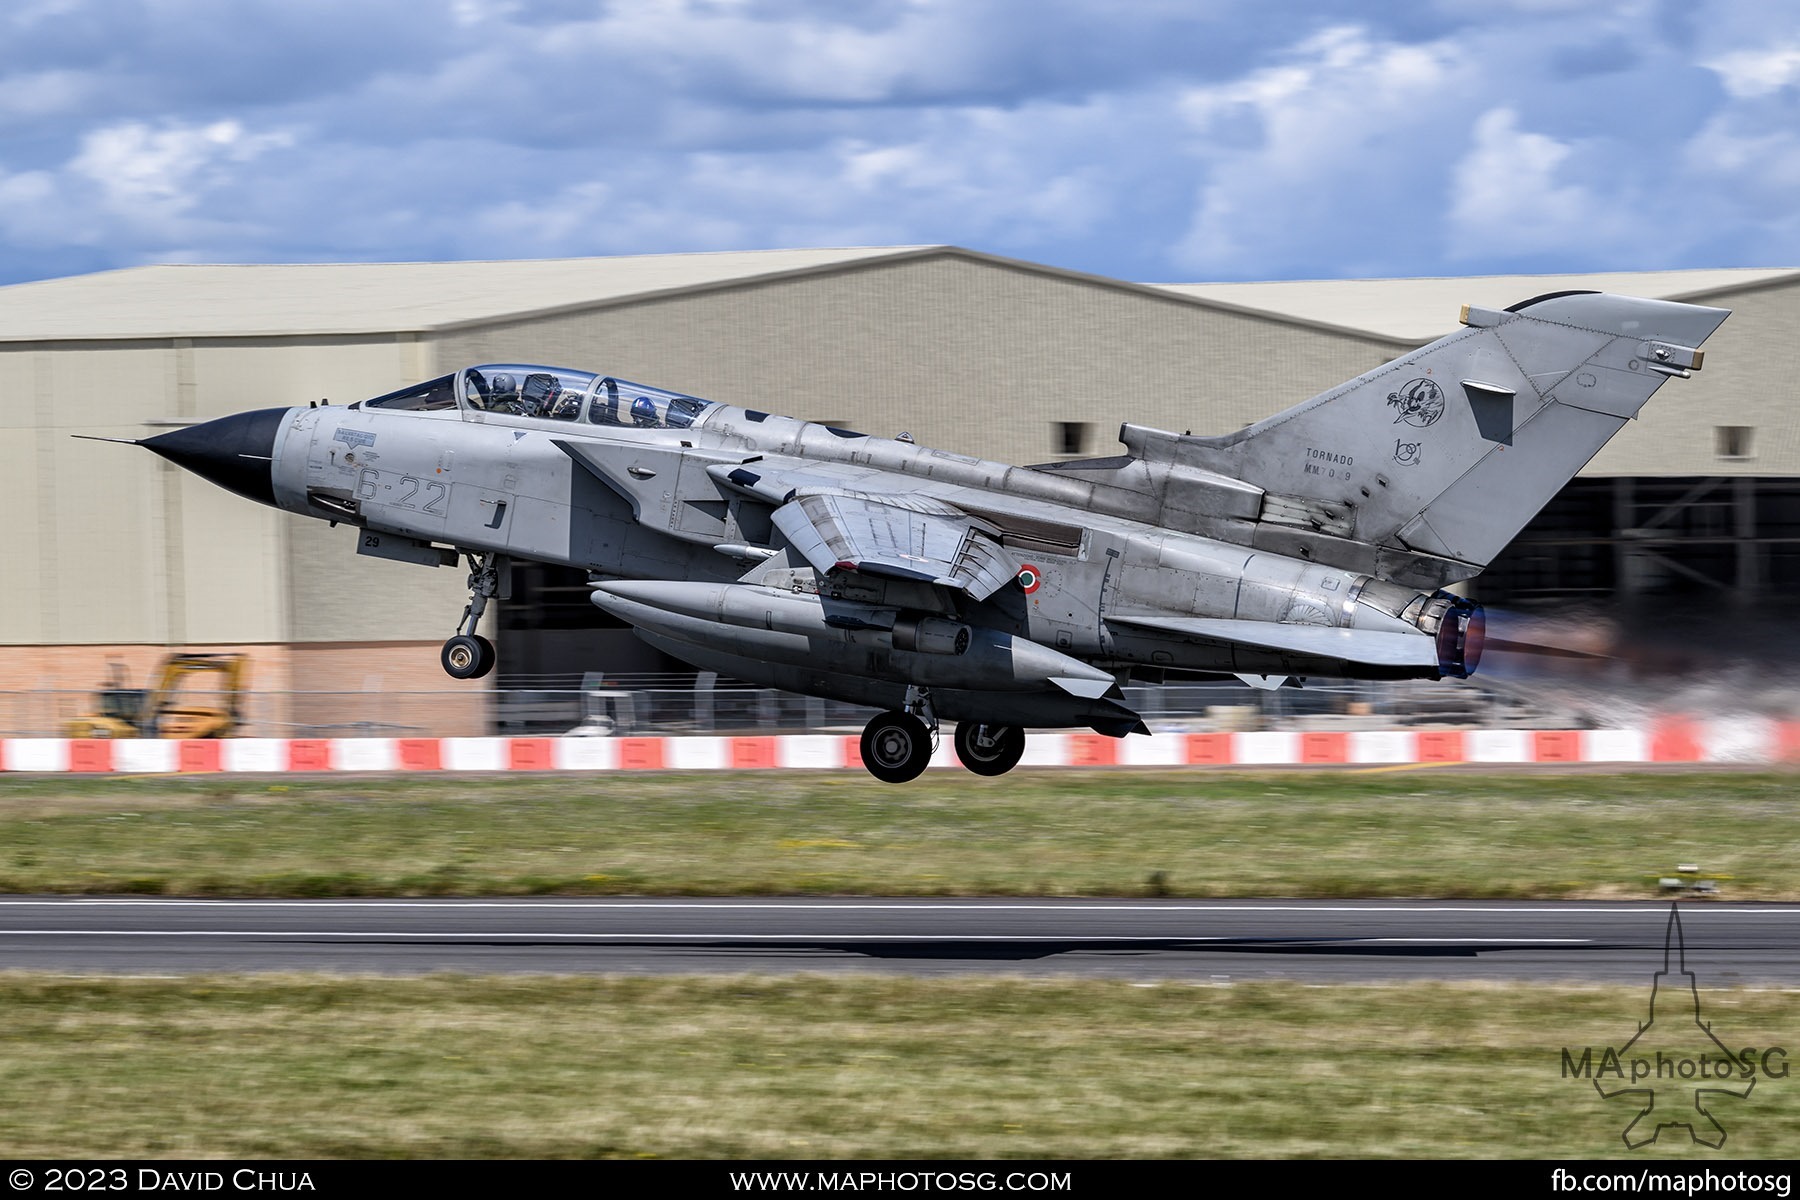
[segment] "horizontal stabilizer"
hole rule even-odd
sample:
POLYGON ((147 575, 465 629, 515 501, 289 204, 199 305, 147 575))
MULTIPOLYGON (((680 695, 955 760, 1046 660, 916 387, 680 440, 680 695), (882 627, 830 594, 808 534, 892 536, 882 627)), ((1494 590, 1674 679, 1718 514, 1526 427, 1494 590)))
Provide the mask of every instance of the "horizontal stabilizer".
POLYGON ((1413 634, 1235 619, 1182 617, 1160 614, 1108 615, 1109 622, 1210 641, 1373 666, 1436 667, 1439 662, 1435 639, 1423 633, 1413 634))

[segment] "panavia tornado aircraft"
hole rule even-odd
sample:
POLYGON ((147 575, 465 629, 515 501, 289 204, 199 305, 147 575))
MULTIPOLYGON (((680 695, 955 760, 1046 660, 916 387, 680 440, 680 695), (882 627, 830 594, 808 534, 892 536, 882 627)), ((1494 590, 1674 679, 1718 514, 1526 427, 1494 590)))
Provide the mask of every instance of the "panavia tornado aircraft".
POLYGON ((1025 727, 1088 727, 1113 737, 1149 730, 1123 699, 1120 682, 1197 671, 1273 687, 1294 678, 1467 678, 1480 660, 1485 622, 1479 605, 1442 589, 1478 574, 1670 376, 1688 377, 1727 310, 1589 292, 1539 295, 1502 311, 1464 307, 1462 329, 1284 412, 1226 436, 1189 436, 1124 424, 1122 456, 1019 467, 736 407, 585 371, 512 364, 478 366, 345 407, 264 408, 153 436, 136 443, 249 499, 358 529, 358 553, 435 567, 469 560, 471 600, 441 662, 458 679, 487 674, 496 652, 475 628, 515 558, 575 566, 590 572, 593 602, 678 659, 749 682, 879 707, 860 739, 863 762, 878 779, 902 783, 926 768, 941 720, 955 721, 955 751, 970 771, 997 776, 1021 760, 1025 727))

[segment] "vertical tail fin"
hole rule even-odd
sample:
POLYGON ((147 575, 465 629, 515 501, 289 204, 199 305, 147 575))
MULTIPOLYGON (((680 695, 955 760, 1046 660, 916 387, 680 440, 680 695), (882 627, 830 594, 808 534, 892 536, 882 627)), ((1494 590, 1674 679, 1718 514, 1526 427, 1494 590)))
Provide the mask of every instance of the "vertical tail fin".
POLYGON ((1729 310, 1592 292, 1566 292, 1537 297, 1501 311, 1464 308, 1464 328, 1294 408, 1227 436, 1179 439, 1178 460, 1264 489, 1255 543, 1285 550, 1316 544, 1320 561, 1333 561, 1332 543, 1372 544, 1402 578, 1409 559, 1432 564, 1417 575, 1440 583, 1477 574, 1671 376, 1684 378, 1702 365, 1700 345, 1729 314, 1729 310))

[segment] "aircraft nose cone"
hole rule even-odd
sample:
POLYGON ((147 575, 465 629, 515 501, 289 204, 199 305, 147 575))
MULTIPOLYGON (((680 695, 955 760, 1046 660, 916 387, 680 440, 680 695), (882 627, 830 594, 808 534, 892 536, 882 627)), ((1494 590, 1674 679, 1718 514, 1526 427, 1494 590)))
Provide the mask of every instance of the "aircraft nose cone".
POLYGON ((139 443, 168 460, 246 498, 272 505, 276 504, 272 480, 272 462, 276 438, 289 410, 283 407, 245 412, 142 439, 139 443))

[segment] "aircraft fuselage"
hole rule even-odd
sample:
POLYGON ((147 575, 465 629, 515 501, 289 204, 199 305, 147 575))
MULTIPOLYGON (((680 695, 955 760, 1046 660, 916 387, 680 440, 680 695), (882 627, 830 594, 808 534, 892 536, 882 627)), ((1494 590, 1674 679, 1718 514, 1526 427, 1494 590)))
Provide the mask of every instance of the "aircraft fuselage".
MULTIPOLYGON (((940 500, 989 524, 1021 563, 1020 580, 951 615, 967 626, 1013 636, 1109 673, 1159 667, 1252 676, 1438 677, 1445 672, 1423 618, 1432 594, 1376 582, 1367 575, 1133 520, 1143 497, 1115 487, 725 405, 708 405, 690 425, 677 428, 614 426, 463 408, 402 412, 362 406, 290 409, 272 452, 273 499, 289 512, 358 524, 366 533, 581 568, 600 578, 686 581, 635 601, 634 624, 682 658, 709 650, 708 663, 742 678, 870 703, 884 703, 913 682, 934 688, 944 715, 983 707, 979 693, 1013 685, 963 656, 869 645, 866 631, 829 627, 755 630, 689 612, 678 592, 687 583, 729 585, 921 613, 943 613, 946 599, 929 582, 841 573, 822 578, 803 561, 776 552, 770 513, 790 488, 759 496, 755 485, 720 487, 717 476, 735 469, 779 481, 816 463, 833 465, 832 486, 940 500), (1180 632, 1158 618, 1298 624, 1323 636, 1336 629, 1378 631, 1421 644, 1404 661, 1348 666, 1342 659, 1180 632), (943 692, 971 692, 966 706, 943 692)), ((1051 688, 1040 704, 1012 695, 1037 724, 1089 723, 1091 704, 1051 688)))

